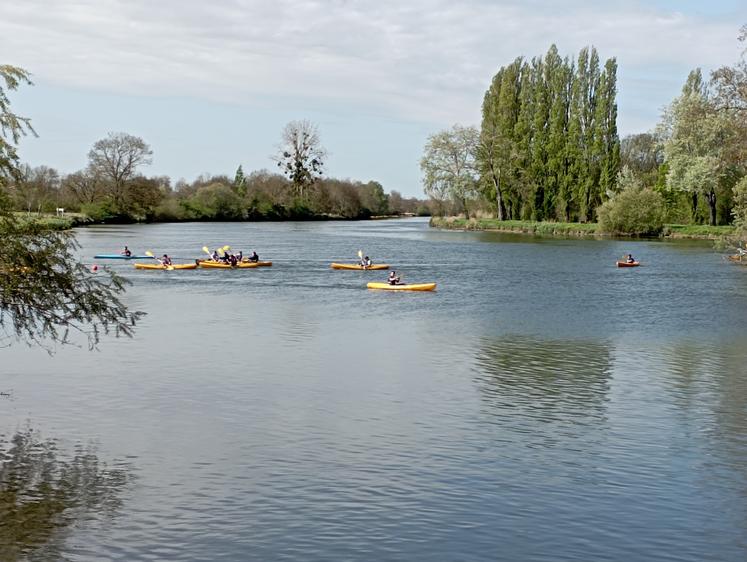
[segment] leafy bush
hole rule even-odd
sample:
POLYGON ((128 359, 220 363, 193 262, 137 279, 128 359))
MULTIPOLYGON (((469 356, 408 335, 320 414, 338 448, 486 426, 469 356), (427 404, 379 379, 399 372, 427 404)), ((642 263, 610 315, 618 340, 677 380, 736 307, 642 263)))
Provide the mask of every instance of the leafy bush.
POLYGON ((733 187, 734 206, 732 212, 734 219, 734 224, 741 233, 747 233, 747 176, 745 176, 733 187))
POLYGON ((81 213, 90 217, 93 222, 100 222, 111 221, 121 216, 115 205, 111 200, 106 199, 101 201, 93 203, 89 203, 81 205, 81 213))
POLYGON ((612 234, 639 235, 660 235, 664 225, 665 211, 665 203, 661 194, 650 189, 637 187, 629 187, 602 204, 597 210, 600 231, 612 234))

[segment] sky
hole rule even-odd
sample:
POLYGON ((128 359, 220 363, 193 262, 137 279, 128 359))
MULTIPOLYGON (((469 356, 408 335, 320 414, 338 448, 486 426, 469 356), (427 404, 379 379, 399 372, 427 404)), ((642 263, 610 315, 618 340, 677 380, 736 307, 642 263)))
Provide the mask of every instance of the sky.
POLYGON ((701 67, 705 72, 737 61, 744 46, 737 41, 740 26, 747 23, 747 3, 743 0, 680 1, 474 0, 212 0, 3 0, 0 4, 0 64, 20 65, 32 73, 34 85, 11 93, 13 111, 30 118, 40 137, 22 140, 20 158, 32 165, 49 165, 66 174, 84 168, 91 145, 111 132, 125 132, 142 137, 153 149, 153 163, 142 172, 190 181, 202 174, 233 174, 240 163, 246 171, 273 168, 283 126, 291 120, 308 119, 317 125, 328 155, 326 175, 382 183, 387 191, 396 190, 407 196, 422 196, 419 163, 427 137, 456 123, 479 126, 482 97, 496 71, 519 56, 543 55, 554 42, 562 55, 574 56, 586 45, 595 45, 602 59, 617 57, 620 136, 653 129, 664 106, 678 94, 690 68, 701 67))

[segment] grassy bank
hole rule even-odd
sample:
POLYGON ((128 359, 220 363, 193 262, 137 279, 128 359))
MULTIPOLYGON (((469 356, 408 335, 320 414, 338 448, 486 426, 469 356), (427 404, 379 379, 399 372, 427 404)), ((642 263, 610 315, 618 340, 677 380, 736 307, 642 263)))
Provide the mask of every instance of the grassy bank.
MULTIPOLYGON (((513 233, 522 233, 543 236, 567 236, 572 237, 605 236, 599 229, 597 223, 573 223, 513 220, 505 221, 486 218, 468 220, 460 217, 431 217, 430 226, 445 229, 485 231, 513 233)), ((731 226, 679 225, 666 225, 661 236, 669 238, 683 238, 714 239, 734 235, 735 229, 731 226)))
POLYGON ((52 214, 36 213, 16 212, 16 216, 21 220, 28 221, 33 221, 46 227, 53 230, 64 230, 91 223, 91 219, 86 215, 78 213, 69 213, 62 216, 57 216, 52 214))

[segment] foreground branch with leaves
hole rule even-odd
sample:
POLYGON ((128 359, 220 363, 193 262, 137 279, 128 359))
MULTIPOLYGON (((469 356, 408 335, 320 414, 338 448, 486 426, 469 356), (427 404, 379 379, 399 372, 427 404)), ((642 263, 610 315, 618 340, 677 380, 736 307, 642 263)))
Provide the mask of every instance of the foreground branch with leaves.
POLYGON ((83 334, 92 349, 99 343, 101 334, 113 334, 117 336, 131 336, 137 319, 142 316, 142 312, 130 312, 118 297, 124 292, 127 281, 113 273, 103 271, 94 273, 78 261, 74 253, 79 247, 72 233, 68 231, 52 231, 35 223, 22 221, 8 214, 0 217, 0 345, 7 346, 17 340, 44 346, 51 351, 50 343, 64 344, 71 343, 71 335, 75 332, 83 334))
POLYGON ((21 136, 33 131, 29 119, 12 113, 6 91, 15 90, 22 83, 30 84, 29 75, 24 69, 0 64, 0 184, 0 346, 8 346, 18 341, 41 345, 51 352, 54 344, 73 343, 72 334, 77 333, 84 335, 90 348, 98 345, 102 333, 120 336, 131 336, 136 322, 144 313, 131 311, 118 299, 125 289, 126 280, 110 272, 93 273, 79 261, 75 253, 79 248, 72 232, 52 230, 38 222, 18 219, 11 211, 10 202, 4 192, 4 186, 8 180, 20 177, 16 146, 21 136))

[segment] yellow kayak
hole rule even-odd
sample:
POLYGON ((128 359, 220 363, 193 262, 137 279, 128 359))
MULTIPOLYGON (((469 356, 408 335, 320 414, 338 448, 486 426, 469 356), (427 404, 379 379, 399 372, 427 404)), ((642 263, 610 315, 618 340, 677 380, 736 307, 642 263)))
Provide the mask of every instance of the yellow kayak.
POLYGON ((406 284, 400 284, 392 285, 387 282, 370 282, 366 285, 368 289, 390 290, 399 291, 407 290, 410 291, 433 291, 436 287, 436 283, 406 284))
POLYGON ((252 263, 259 267, 268 267, 272 266, 273 262, 271 261, 262 261, 252 262, 250 261, 246 258, 242 259, 242 263, 252 263))
POLYGON ((136 269, 155 270, 188 270, 197 268, 197 264, 175 264, 171 266, 166 266, 158 263, 154 264, 150 263, 135 263, 134 266, 136 269))
POLYGON ((389 269, 389 264, 373 264, 369 266, 365 267, 359 264, 339 263, 331 263, 330 267, 333 269, 348 270, 384 270, 389 269))
POLYGON ((223 269, 244 268, 254 268, 259 267, 257 263, 244 262, 240 262, 235 266, 222 262, 218 261, 218 262, 210 260, 204 260, 199 262, 200 267, 205 268, 219 268, 223 269))

